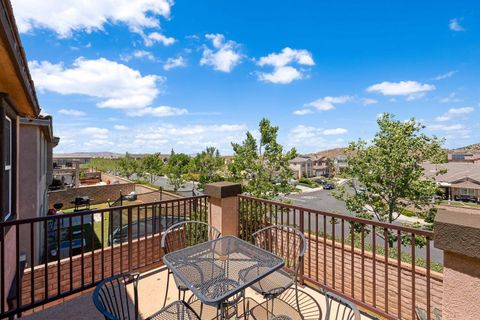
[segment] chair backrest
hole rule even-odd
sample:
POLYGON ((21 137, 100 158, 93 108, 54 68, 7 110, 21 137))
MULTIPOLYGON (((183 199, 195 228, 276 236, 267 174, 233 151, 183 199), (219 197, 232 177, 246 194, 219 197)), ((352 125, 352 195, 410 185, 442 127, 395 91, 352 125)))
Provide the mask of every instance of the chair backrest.
POLYGON ((93 301, 98 311, 108 320, 139 320, 138 303, 138 273, 133 273, 131 274, 122 274, 110 277, 98 284, 93 294, 93 301), (134 296, 132 301, 127 290, 127 285, 131 283, 133 284, 134 296))
POLYGON ((291 226, 283 225, 272 225, 259 230, 252 234, 252 236, 256 245, 279 256, 284 258, 285 262, 285 269, 293 276, 295 281, 297 281, 298 272, 303 262, 307 243, 304 234, 299 230, 291 226))
POLYGON ((338 296, 331 292, 325 292, 326 304, 327 308, 326 313, 326 320, 360 320, 361 316, 359 311, 355 305, 350 301, 338 296))
POLYGON ((161 245, 165 254, 190 246, 219 238, 221 236, 221 232, 216 228, 204 222, 198 221, 182 221, 171 226, 162 234, 161 245))

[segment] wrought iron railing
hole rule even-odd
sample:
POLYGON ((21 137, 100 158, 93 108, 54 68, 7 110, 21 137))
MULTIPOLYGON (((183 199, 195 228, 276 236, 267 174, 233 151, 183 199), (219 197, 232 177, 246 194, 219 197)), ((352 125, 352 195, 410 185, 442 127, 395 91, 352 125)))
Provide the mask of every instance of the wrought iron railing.
MULTIPOLYGON (((299 280, 328 291, 332 291, 356 303, 359 307, 389 319, 415 319, 416 307, 427 311, 428 319, 432 318, 435 310, 440 309, 443 285, 442 265, 443 253, 433 247, 433 232, 394 224, 389 224, 342 214, 324 212, 297 206, 245 196, 239 196, 239 211, 240 237, 249 241, 252 233, 269 224, 293 225, 306 235, 308 246, 299 280)), ((288 248, 288 244, 282 247, 288 248)))
POLYGON ((161 232, 174 223, 187 219, 207 221, 208 199, 205 195, 147 203, 70 213, 0 223, 0 318, 12 317, 26 311, 92 287, 111 275, 138 270, 147 270, 162 264, 162 255, 160 241, 161 232))

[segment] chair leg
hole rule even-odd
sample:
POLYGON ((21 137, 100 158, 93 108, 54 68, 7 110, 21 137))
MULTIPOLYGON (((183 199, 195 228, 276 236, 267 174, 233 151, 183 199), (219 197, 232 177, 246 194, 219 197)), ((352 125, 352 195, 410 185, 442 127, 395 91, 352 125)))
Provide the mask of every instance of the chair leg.
POLYGON ((164 308, 166 305, 168 295, 169 287, 170 274, 170 270, 168 270, 167 273, 167 281, 166 288, 165 297, 163 305, 164 308))

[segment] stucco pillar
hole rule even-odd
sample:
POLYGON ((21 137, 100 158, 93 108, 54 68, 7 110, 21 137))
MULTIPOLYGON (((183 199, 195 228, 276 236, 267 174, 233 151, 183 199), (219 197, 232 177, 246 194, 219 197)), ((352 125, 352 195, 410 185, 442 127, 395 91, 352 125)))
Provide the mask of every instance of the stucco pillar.
POLYGON ((458 209, 453 211, 441 210, 437 213, 434 230, 435 234, 434 243, 437 248, 444 250, 444 269, 442 319, 450 320, 457 319, 479 319, 480 315, 480 213, 479 210, 458 209))
POLYGON ((208 219, 210 224, 219 229, 222 235, 231 235, 238 236, 239 232, 239 220, 238 195, 241 194, 241 185, 236 183, 223 182, 206 184, 204 189, 205 194, 209 196, 210 208, 210 213, 208 219))

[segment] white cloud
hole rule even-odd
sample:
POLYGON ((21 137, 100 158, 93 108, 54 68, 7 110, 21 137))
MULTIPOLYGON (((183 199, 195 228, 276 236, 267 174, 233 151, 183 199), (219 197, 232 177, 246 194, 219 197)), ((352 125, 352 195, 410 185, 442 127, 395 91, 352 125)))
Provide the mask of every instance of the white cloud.
POLYGON ((127 112, 127 115, 130 116, 135 117, 148 115, 158 117, 162 117, 175 116, 184 115, 188 113, 187 109, 179 108, 168 106, 160 106, 158 107, 148 107, 136 110, 134 110, 127 112))
POLYGON ((295 115, 299 115, 302 116, 300 115, 312 114, 313 112, 313 110, 305 108, 303 109, 296 110, 292 113, 295 115))
POLYGON ((56 135, 61 137, 60 145, 56 148, 56 152, 101 151, 123 152, 127 151, 135 153, 148 153, 158 152, 169 153, 172 148, 177 152, 192 154, 203 150, 208 146, 215 146, 224 154, 232 154, 231 142, 241 142, 245 137, 245 132, 249 129, 246 125, 239 123, 209 123, 171 124, 167 123, 155 124, 139 121, 127 126, 117 124, 117 129, 114 125, 112 131, 94 126, 86 128, 81 126, 60 124, 56 126, 56 135))
POLYGON ((313 101, 304 105, 303 108, 295 111, 294 112, 295 115, 303 115, 308 114, 313 112, 312 109, 319 111, 326 111, 334 109, 336 104, 344 104, 353 100, 353 98, 349 96, 338 96, 334 97, 330 96, 326 96, 326 97, 313 101))
POLYGON ((87 127, 82 130, 82 133, 87 135, 94 139, 107 139, 108 137, 109 130, 104 128, 92 127, 87 127))
POLYGON ((347 129, 343 128, 337 128, 333 129, 327 129, 323 130, 323 134, 326 135, 340 135, 345 134, 349 131, 347 129))
POLYGON ((61 37, 68 37, 72 35, 72 32, 81 31, 91 32, 97 30, 102 30, 106 24, 113 23, 119 23, 126 24, 133 32, 140 32, 146 28, 158 28, 160 25, 159 17, 169 18, 173 1, 171 0, 106 0, 102 1, 94 0, 44 0, 40 1, 36 0, 13 0, 12 2, 18 27, 22 33, 31 31, 36 28, 49 29, 56 33, 61 37))
POLYGON ((295 68, 290 66, 285 66, 283 67, 275 68, 273 72, 269 73, 259 73, 258 78, 260 80, 277 84, 287 84, 295 80, 303 79, 303 74, 295 68))
POLYGON ((296 147, 296 148, 305 150, 306 149, 313 151, 317 151, 321 149, 331 148, 338 147, 345 144, 345 141, 341 138, 333 139, 330 137, 326 138, 326 136, 341 135, 348 133, 347 129, 342 128, 328 129, 318 128, 310 126, 298 125, 291 130, 288 135, 288 146, 296 147))
POLYGON ((239 50, 239 45, 234 41, 230 40, 226 41, 224 35, 220 34, 206 34, 205 37, 212 42, 213 48, 212 49, 204 45, 202 57, 200 61, 200 65, 205 65, 212 66, 215 70, 228 73, 232 71, 241 61, 243 57, 239 50))
POLYGON ((462 102, 463 100, 459 98, 456 97, 456 93, 454 92, 452 92, 446 97, 440 99, 440 102, 443 103, 453 103, 462 102))
POLYGON ((184 67, 186 66, 186 60, 181 56, 180 56, 176 58, 168 58, 166 62, 163 67, 163 69, 167 71, 173 69, 173 68, 184 67))
POLYGON ((209 146, 214 146, 220 149, 223 154, 231 154, 231 142, 239 142, 244 138, 245 132, 248 128, 242 124, 197 124, 183 125, 179 126, 170 124, 161 124, 163 125, 142 128, 134 132, 132 145, 141 150, 150 150, 153 148, 161 149, 169 151, 173 147, 175 151, 191 153, 200 151, 209 146))
POLYGON ((141 109, 150 105, 160 92, 157 86, 157 82, 161 82, 165 79, 156 75, 150 75, 142 76, 140 72, 120 63, 102 58, 94 60, 89 60, 81 57, 75 60, 71 67, 66 67, 61 63, 57 64, 53 64, 47 61, 32 61, 29 63, 32 76, 35 81, 36 87, 40 90, 46 90, 65 95, 72 94, 79 94, 94 97, 100 100, 97 104, 98 107, 112 108, 117 109, 141 109))
POLYGON ((72 116, 77 117, 85 116, 87 114, 84 112, 79 110, 71 109, 60 109, 58 112, 59 114, 72 116))
POLYGON ((305 77, 304 70, 302 70, 297 67, 293 67, 292 64, 295 64, 303 66, 314 66, 315 63, 310 52, 304 49, 297 50, 286 47, 279 53, 270 53, 269 55, 262 57, 257 61, 257 65, 262 67, 267 66, 273 67, 273 71, 268 73, 264 72, 258 73, 258 79, 264 81, 279 84, 287 84, 305 77))
POLYGON ((390 82, 386 81, 384 82, 375 84, 367 88, 367 92, 374 93, 378 93, 382 94, 386 96, 407 96, 406 99, 408 101, 414 100, 423 97, 427 92, 435 90, 437 88, 433 85, 420 83, 416 81, 410 81, 390 82))
POLYGON ((125 131, 129 129, 127 126, 123 125, 117 125, 119 124, 115 125, 114 124, 114 129, 121 131, 125 131))
POLYGON ((464 27, 460 25, 460 24, 457 18, 453 18, 455 19, 451 19, 449 23, 449 29, 456 32, 465 31, 464 27))
POLYGON ((452 70, 442 74, 440 74, 436 76, 433 78, 431 79, 437 81, 446 79, 451 77, 459 71, 455 70, 452 70))
POLYGON ((168 37, 158 32, 153 32, 151 33, 143 36, 145 45, 147 46, 151 46, 156 43, 161 43, 165 46, 169 46, 173 44, 176 40, 172 37, 168 37))
POLYGON ((452 108, 450 109, 444 114, 435 118, 438 121, 447 121, 452 119, 453 118, 464 115, 468 114, 474 111, 474 108, 472 107, 464 107, 460 108, 452 108))
POLYGON ((375 99, 369 98, 362 98, 360 101, 362 105, 366 106, 376 104, 379 102, 375 99))
POLYGON ((135 52, 134 50, 133 56, 136 58, 146 58, 153 61, 155 60, 155 58, 152 53, 144 50, 136 50, 135 52))

